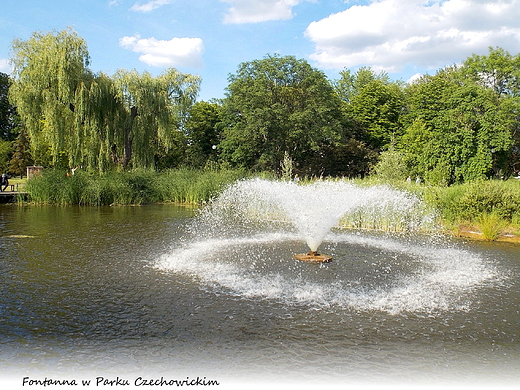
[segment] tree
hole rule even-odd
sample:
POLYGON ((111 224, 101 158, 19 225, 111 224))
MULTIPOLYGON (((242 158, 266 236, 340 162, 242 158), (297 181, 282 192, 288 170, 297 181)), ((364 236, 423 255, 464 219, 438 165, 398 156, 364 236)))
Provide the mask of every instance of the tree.
POLYGON ((218 158, 217 153, 217 148, 221 140, 221 115, 222 108, 219 104, 202 101, 192 105, 185 129, 187 141, 186 156, 186 161, 188 165, 199 168, 203 167, 210 161, 216 162, 218 158))
MULTIPOLYGON (((465 61, 461 70, 467 76, 483 87, 492 90, 495 94, 501 113, 507 113, 509 120, 508 126, 510 130, 513 141, 510 155, 507 158, 509 165, 508 171, 513 172, 520 172, 520 54, 514 56, 503 49, 490 47, 488 55, 473 55, 465 61)), ((510 172, 502 172, 507 175, 510 172)))
POLYGON ((0 139, 0 171, 3 173, 7 173, 8 171, 10 154, 12 153, 11 142, 6 140, 0 139))
POLYGON ((231 165, 261 170, 270 170, 278 172, 286 151, 292 160, 296 171, 315 174, 321 173, 322 169, 312 163, 324 158, 325 148, 340 141, 343 129, 341 123, 341 102, 323 73, 313 68, 305 60, 299 60, 292 56, 268 56, 263 59, 244 63, 239 66, 237 73, 230 76, 226 99, 223 105, 223 140, 220 145, 223 160, 231 165))
POLYGON ((26 172, 26 168, 28 165, 32 165, 32 157, 30 151, 30 147, 28 138, 26 130, 22 129, 19 133, 17 138, 13 144, 13 153, 9 165, 8 171, 13 174, 22 177, 26 172))
POLYGON ((403 153, 395 149, 394 145, 390 144, 388 149, 380 153, 379 161, 374 168, 374 173, 381 178, 385 180, 396 181, 402 181, 411 174, 405 161, 405 157, 403 153))
POLYGON ((8 95, 10 86, 12 82, 11 78, 6 74, 0 72, 0 136, 2 139, 12 141, 16 137, 15 130, 15 120, 16 112, 15 108, 9 101, 8 95))
POLYGON ((86 42, 69 29, 61 32, 48 34, 34 33, 28 41, 14 40, 13 45, 13 56, 14 73, 16 81, 11 88, 10 96, 26 128, 33 147, 36 151, 35 157, 38 163, 57 165, 61 156, 65 155, 71 164, 82 163, 74 159, 81 145, 75 136, 80 134, 81 120, 75 120, 75 113, 80 90, 86 90, 93 79, 87 68, 90 61, 86 42), (50 157, 51 161, 46 161, 45 157, 50 157), (45 152, 48 148, 50 155, 45 152))
POLYGON ((498 47, 494 48, 490 47, 488 55, 478 55, 474 54, 465 60, 461 69, 464 74, 470 77, 476 82, 485 87, 491 88, 497 96, 518 96, 520 93, 520 55, 513 56, 503 49, 498 47))
POLYGON ((432 182, 449 184, 489 177, 504 168, 502 156, 509 152, 512 142, 511 134, 508 125, 510 121, 510 113, 502 111, 492 91, 467 79, 457 67, 449 67, 440 71, 434 76, 426 76, 411 86, 407 92, 408 98, 408 114, 404 121, 409 123, 403 136, 399 139, 398 148, 405 153, 407 159, 419 174, 432 182))
POLYGON ((170 68, 157 77, 152 77, 147 71, 140 75, 135 71, 120 70, 116 73, 115 81, 118 91, 118 97, 122 101, 125 115, 124 124, 117 138, 122 142, 123 148, 119 158, 124 168, 132 162, 133 167, 148 167, 154 165, 154 156, 161 149, 167 150, 172 147, 176 138, 173 132, 183 130, 190 107, 194 104, 199 89, 200 77, 182 73, 173 68, 170 68))
POLYGON ((374 81, 379 81, 384 85, 388 85, 392 83, 387 73, 383 72, 377 74, 369 67, 362 67, 355 73, 348 69, 345 69, 340 72, 340 78, 334 84, 336 91, 341 99, 345 102, 350 103, 353 97, 359 94, 366 85, 374 81))
POLYGON ((392 82, 386 73, 382 72, 377 75, 370 67, 362 67, 355 74, 347 69, 340 72, 340 79, 334 83, 336 91, 344 103, 344 110, 352 135, 358 140, 364 142, 369 149, 379 151, 389 144, 401 132, 400 118, 404 105, 404 98, 403 89, 400 82, 392 82))
POLYGON ((386 146, 399 135, 401 127, 400 120, 400 116, 404 106, 404 97, 401 88, 395 84, 386 84, 380 80, 374 80, 369 82, 361 88, 357 94, 353 96, 347 110, 348 114, 361 130, 368 145, 373 148, 379 150, 386 146))

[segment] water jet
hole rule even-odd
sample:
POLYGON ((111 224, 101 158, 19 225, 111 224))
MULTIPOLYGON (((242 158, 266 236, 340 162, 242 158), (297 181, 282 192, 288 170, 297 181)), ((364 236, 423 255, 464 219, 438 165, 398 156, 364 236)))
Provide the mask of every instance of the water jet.
POLYGON ((378 229, 411 231, 422 228, 432 217, 421 209, 422 205, 419 199, 412 194, 381 185, 368 187, 360 186, 348 181, 318 181, 310 184, 260 179, 250 179, 236 182, 224 190, 222 194, 203 209, 193 226, 195 237, 208 236, 215 238, 232 238, 259 232, 293 230, 306 245, 309 251, 292 256, 303 262, 325 263, 332 261, 332 256, 317 251, 327 235, 347 219, 356 227, 361 227, 362 220, 372 228, 378 229))

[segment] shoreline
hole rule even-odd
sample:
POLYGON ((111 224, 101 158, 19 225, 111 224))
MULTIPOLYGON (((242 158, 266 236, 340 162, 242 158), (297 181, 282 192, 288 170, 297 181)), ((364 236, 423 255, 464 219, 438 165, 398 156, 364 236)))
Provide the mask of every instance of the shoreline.
POLYGON ((499 234, 494 240, 486 238, 483 233, 477 230, 472 230, 465 228, 458 228, 457 231, 450 233, 456 237, 457 237, 470 239, 476 241, 499 242, 503 242, 516 244, 520 244, 520 236, 515 235, 507 232, 499 234))

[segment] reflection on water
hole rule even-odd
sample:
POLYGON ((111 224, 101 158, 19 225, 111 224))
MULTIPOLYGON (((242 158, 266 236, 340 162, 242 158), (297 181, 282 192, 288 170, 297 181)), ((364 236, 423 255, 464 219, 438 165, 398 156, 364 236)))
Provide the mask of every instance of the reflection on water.
POLYGON ((4 377, 26 375, 63 376, 81 373, 124 375, 206 376, 225 381, 240 380, 259 381, 284 379, 302 382, 324 380, 409 382, 413 381, 469 383, 486 381, 508 383, 520 380, 520 284, 520 248, 508 244, 450 243, 419 237, 415 239, 339 232, 327 236, 322 250, 335 256, 332 263, 319 265, 296 262, 291 256, 306 249, 289 232, 273 233, 225 241, 189 240, 183 230, 193 210, 170 205, 93 208, 69 207, 22 207, 7 205, 0 208, 0 375, 4 377))

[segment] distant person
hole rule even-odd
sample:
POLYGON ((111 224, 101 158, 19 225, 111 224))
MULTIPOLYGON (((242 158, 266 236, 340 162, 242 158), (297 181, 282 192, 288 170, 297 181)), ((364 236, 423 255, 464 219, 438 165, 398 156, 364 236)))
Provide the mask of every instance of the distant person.
POLYGON ((0 183, 1 191, 5 191, 9 184, 9 182, 6 174, 5 173, 1 175, 0 183))
POLYGON ((407 179, 407 183, 409 183, 410 184, 412 180, 410 175, 409 177, 408 175, 407 179))
POLYGON ((416 181, 415 181, 417 185, 420 185, 421 183, 421 178, 418 176, 417 175, 416 181))

